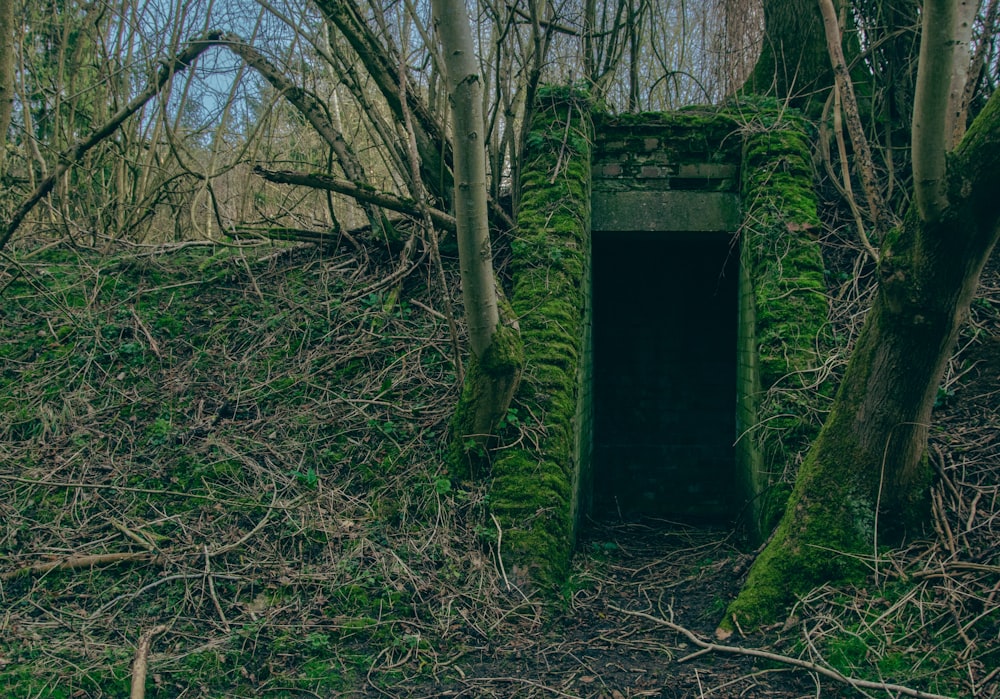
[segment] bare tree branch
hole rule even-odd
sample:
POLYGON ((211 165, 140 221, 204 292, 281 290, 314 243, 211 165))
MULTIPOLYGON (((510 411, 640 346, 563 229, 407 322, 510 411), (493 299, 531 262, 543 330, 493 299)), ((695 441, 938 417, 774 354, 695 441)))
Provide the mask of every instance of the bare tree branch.
MULTIPOLYGON (((397 70, 399 63, 398 52, 386 37, 377 37, 365 21, 353 0, 316 0, 316 4, 322 13, 339 31, 355 51, 366 70, 375 83, 397 121, 403 120, 397 70)), ((444 135, 442 126, 413 89, 406 92, 407 103, 414 120, 414 130, 421 158, 421 171, 425 184, 431 192, 446 199, 451 185, 449 173, 452 159, 451 147, 444 135)))
MULTIPOLYGON (((299 171, 271 170, 256 165, 254 173, 271 182, 282 184, 295 184, 334 192, 346 195, 358 201, 372 204, 416 217, 421 217, 421 209, 416 202, 385 192, 381 192, 361 186, 343 179, 318 173, 308 173, 299 171)), ((427 207, 428 212, 435 225, 452 233, 457 229, 454 217, 437 209, 427 207)))
POLYGON ((855 149, 855 154, 871 216, 877 230, 886 213, 882 195, 875 174, 871 150, 865 135, 852 82, 847 67, 841 43, 841 33, 833 0, 818 0, 822 15, 827 45, 836 82, 845 114, 849 134, 855 149))
POLYGON ((148 658, 154 638, 167 630, 167 625, 157 625, 142 634, 139 641, 133 666, 130 695, 130 699, 145 699, 145 684, 148 668, 148 658))
MULTIPOLYGON (((234 34, 226 34, 222 37, 225 46, 229 48, 281 93, 284 98, 304 116, 335 154, 340 165, 348 179, 363 187, 369 184, 361 162, 340 131, 335 126, 325 105, 313 94, 295 84, 261 53, 234 34)), ((362 206, 373 228, 379 227, 383 223, 374 209, 362 201, 362 206)))
POLYGON ((808 661, 771 652, 709 642, 703 640, 687 628, 668 620, 642 612, 628 610, 609 604, 609 608, 619 613, 644 619, 666 627, 684 636, 702 650, 677 662, 682 662, 696 655, 701 655, 707 652, 716 652, 760 658, 808 670, 856 688, 865 689, 880 690, 918 699, 952 699, 951 697, 922 691, 895 684, 868 681, 845 676, 833 669, 808 661))
POLYGON ((33 194, 18 207, 0 236, 0 249, 3 249, 30 211, 46 196, 51 192, 57 181, 91 149, 110 136, 131 116, 138 111, 164 87, 174 75, 189 67, 194 60, 211 46, 218 44, 222 33, 216 30, 188 42, 185 48, 172 59, 164 60, 153 83, 126 105, 107 122, 94 131, 89 137, 75 144, 60 154, 58 166, 38 186, 33 194))

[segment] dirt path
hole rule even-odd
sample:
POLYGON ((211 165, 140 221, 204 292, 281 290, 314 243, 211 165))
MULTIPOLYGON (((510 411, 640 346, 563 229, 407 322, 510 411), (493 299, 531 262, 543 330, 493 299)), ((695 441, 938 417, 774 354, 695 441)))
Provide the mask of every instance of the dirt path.
MULTIPOLYGON (((629 697, 754 697, 795 698, 816 696, 817 685, 805 672, 762 666, 751 658, 710 654, 686 660, 698 649, 673 631, 617 610, 641 611, 660 618, 668 618, 710 640, 727 601, 735 594, 741 574, 751 558, 737 551, 729 541, 730 533, 653 522, 646 525, 594 526, 580 544, 589 554, 573 575, 575 589, 564 613, 543 633, 533 629, 529 619, 517 640, 501 647, 483 643, 478 656, 461 666, 466 678, 441 696, 514 697, 584 697, 622 699, 629 697)), ((755 639, 740 639, 739 644, 754 648, 755 639)), ((837 696, 827 689, 823 686, 823 696, 837 696)))

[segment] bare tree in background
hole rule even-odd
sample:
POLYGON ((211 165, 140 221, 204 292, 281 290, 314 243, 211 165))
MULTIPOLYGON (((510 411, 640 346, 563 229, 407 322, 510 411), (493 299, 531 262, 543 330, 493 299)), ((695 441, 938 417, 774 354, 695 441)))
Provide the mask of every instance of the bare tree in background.
POLYGON ((0 142, 0 183, 6 172, 6 162, 7 136, 10 125, 14 98, 14 65, 15 61, 14 44, 14 37, 17 29, 15 23, 15 3, 11 0, 0 4, 0 142))

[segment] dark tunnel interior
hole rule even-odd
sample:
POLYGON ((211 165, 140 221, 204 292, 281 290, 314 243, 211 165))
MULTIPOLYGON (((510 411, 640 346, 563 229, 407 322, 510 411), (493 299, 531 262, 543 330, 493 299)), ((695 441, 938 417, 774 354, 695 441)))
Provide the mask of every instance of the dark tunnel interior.
POLYGON ((594 440, 592 517, 597 520, 635 520, 651 518, 702 524, 721 524, 735 519, 736 481, 734 458, 736 391, 738 252, 732 234, 632 233, 594 233, 592 259, 594 440))

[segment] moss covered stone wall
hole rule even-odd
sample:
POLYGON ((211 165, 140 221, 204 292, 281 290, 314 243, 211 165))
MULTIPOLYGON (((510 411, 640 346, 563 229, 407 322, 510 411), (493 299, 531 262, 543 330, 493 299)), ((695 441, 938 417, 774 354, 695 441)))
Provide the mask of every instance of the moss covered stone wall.
POLYGON ((521 199, 512 247, 513 309, 520 326, 525 351, 525 370, 512 409, 507 443, 495 452, 489 503, 502 528, 501 554, 509 577, 520 584, 556 588, 566 579, 581 503, 587 496, 589 457, 589 359, 590 157, 593 129, 590 104, 582 95, 568 90, 550 89, 542 93, 527 141, 521 171, 521 199))
POLYGON ((826 386, 820 370, 830 348, 825 333, 828 309, 823 263, 818 237, 821 226, 818 216, 811 153, 811 137, 808 122, 788 111, 758 109, 742 110, 743 152, 741 195, 744 221, 741 231, 741 283, 738 370, 739 400, 737 413, 739 470, 748 499, 745 520, 751 538, 760 541, 767 537, 782 512, 800 456, 819 430, 826 386))

